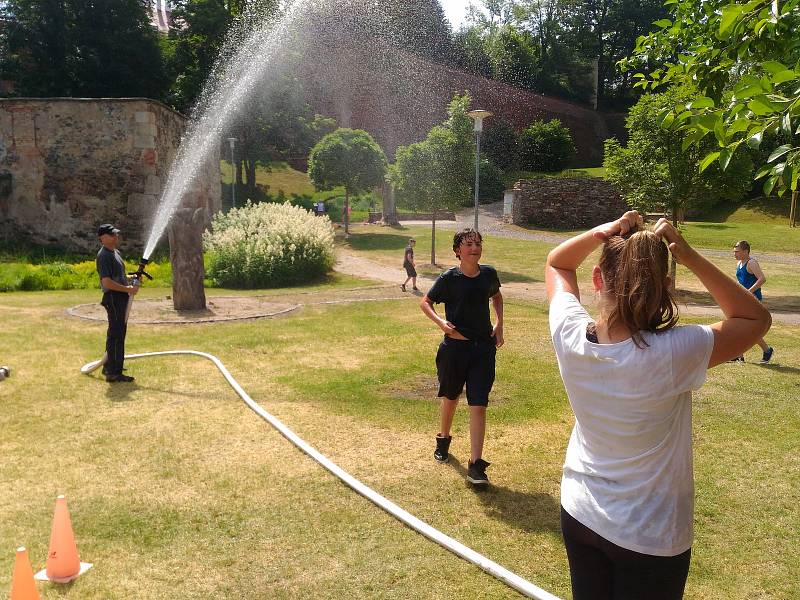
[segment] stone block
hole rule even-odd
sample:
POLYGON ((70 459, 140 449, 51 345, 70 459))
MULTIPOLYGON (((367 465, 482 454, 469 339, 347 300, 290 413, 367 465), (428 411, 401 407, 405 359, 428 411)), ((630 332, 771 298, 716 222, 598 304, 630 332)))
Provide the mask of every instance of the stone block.
POLYGON ((158 201, 157 196, 149 194, 143 194, 133 193, 128 195, 126 212, 128 216, 139 219, 151 218, 154 214, 156 210, 158 201))
POLYGON ((152 112, 146 111, 137 111, 134 116, 136 124, 143 123, 155 123, 155 116, 152 112))
POLYGON ((159 196, 162 191, 161 180, 159 176, 153 175, 148 175, 146 179, 144 193, 147 195, 159 196))
POLYGON ((155 148, 155 137, 151 135, 144 135, 134 134, 134 148, 155 148))

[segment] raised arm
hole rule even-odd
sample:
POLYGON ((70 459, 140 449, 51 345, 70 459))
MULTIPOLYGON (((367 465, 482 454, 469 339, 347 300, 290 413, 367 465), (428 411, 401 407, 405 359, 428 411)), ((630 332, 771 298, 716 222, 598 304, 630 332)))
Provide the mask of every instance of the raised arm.
POLYGON ((617 220, 601 225, 567 240, 556 247, 548 255, 545 270, 545 278, 548 301, 559 291, 564 291, 572 293, 580 300, 576 271, 586 258, 610 236, 618 234, 623 235, 635 227, 642 226, 643 222, 641 217, 637 211, 629 211, 617 220))
POLYGON ((660 219, 656 225, 654 232, 666 240, 670 251, 677 261, 691 270, 698 278, 724 313, 725 319, 711 325, 714 335, 714 348, 708 363, 709 369, 742 354, 764 336, 771 324, 771 317, 769 313, 750 291, 728 276, 687 244, 678 231, 665 219, 660 219))

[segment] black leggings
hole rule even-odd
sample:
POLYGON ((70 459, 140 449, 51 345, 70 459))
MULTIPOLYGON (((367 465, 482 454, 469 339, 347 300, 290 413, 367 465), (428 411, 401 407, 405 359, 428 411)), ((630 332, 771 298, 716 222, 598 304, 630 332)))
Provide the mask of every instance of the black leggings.
POLYGON ((603 538, 573 518, 561 507, 561 526, 569 562, 572 590, 574 600, 640 600, 672 600, 682 598, 690 564, 691 548, 680 555, 668 557, 648 555, 625 549, 603 538))

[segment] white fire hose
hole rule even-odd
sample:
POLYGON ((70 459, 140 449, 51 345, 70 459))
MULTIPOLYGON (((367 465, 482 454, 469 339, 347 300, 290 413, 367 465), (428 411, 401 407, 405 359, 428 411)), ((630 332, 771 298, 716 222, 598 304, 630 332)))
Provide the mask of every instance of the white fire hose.
MULTIPOLYGON (((183 355, 192 355, 208 359, 216 366, 233 389, 252 410, 278 430, 283 436, 354 490, 414 530, 480 568, 525 596, 539 600, 558 600, 558 598, 429 525, 398 506, 345 471, 299 437, 278 419, 266 411, 250 397, 238 383, 219 359, 211 354, 192 350, 173 350, 126 355, 127 360, 156 356, 183 355)), ((86 364, 81 369, 82 373, 89 374, 102 366, 104 361, 100 359, 86 364)))

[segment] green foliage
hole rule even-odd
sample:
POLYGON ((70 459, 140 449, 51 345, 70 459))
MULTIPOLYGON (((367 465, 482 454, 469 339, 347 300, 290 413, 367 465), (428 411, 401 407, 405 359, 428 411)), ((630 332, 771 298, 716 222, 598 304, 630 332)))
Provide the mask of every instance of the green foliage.
POLYGON ((505 170, 516 168, 518 148, 519 135, 512 123, 500 117, 492 117, 486 121, 481 140, 481 154, 486 156, 498 167, 505 170))
POLYGON ((566 167, 575 155, 576 150, 569 129, 563 126, 557 118, 548 122, 535 121, 520 134, 518 147, 519 167, 525 170, 551 172, 560 171, 566 167))
POLYGON ((629 134, 627 146, 623 147, 614 139, 606 140, 604 165, 609 179, 617 185, 622 195, 630 205, 641 210, 650 211, 668 209, 680 217, 687 211, 704 211, 723 200, 741 200, 749 189, 752 175, 752 161, 748 155, 737 155, 724 173, 717 165, 701 173, 699 167, 704 155, 704 145, 687 147, 685 143, 686 133, 680 130, 663 129, 658 126, 659 120, 665 109, 692 98, 692 90, 676 89, 663 94, 647 94, 631 109, 626 124, 629 134))
POLYGON ((479 198, 481 203, 490 203, 502 200, 505 189, 504 176, 503 171, 487 159, 483 158, 481 160, 479 182, 479 198))
POLYGON ((800 46, 797 42, 797 32, 800 27, 800 2, 796 0, 777 2, 770 0, 753 0, 747 3, 715 0, 700 3, 689 0, 671 0, 672 19, 663 19, 656 24, 660 30, 639 40, 633 56, 622 64, 627 68, 645 63, 666 61, 665 66, 648 74, 637 72, 638 85, 645 89, 691 83, 699 92, 692 101, 671 107, 662 114, 662 127, 685 132, 687 143, 700 147, 708 139, 700 169, 705 169, 715 162, 723 169, 729 168, 732 158, 749 146, 757 149, 768 134, 782 134, 788 137, 787 143, 775 149, 767 159, 769 164, 756 173, 755 179, 765 178, 763 190, 767 196, 776 188, 782 194, 789 190, 797 190, 800 175, 800 85, 800 46))
POLYGON ((158 36, 150 23, 146 3, 136 0, 102 0, 98 2, 86 2, 82 0, 65 0, 57 2, 41 0, 9 0, 0 4, 0 78, 15 81, 15 93, 23 96, 46 97, 70 96, 79 97, 146 97, 162 99, 167 85, 158 36))
MULTIPOLYGON (((96 263, 92 260, 74 263, 58 262, 53 262, 42 264, 31 264, 27 262, 3 262, 0 267, 0 292, 87 289, 99 289, 99 277, 96 270, 96 263)), ((172 272, 170 262, 153 262, 148 265, 148 272, 154 277, 153 281, 147 281, 147 287, 167 287, 171 285, 172 272)), ((26 259, 25 255, 18 258, 26 259)))
POLYGON ((395 189, 395 197, 398 206, 416 211, 433 212, 440 210, 452 210, 471 197, 470 193, 474 176, 474 143, 472 139, 472 121, 466 114, 471 100, 466 94, 462 96, 456 95, 448 107, 448 120, 432 129, 425 140, 411 145, 399 147, 396 152, 396 161, 391 170, 390 179, 395 189))
POLYGON ((308 175, 317 190, 330 190, 342 185, 349 194, 366 192, 382 184, 387 171, 387 161, 382 149, 366 131, 341 128, 323 137, 315 146, 310 153, 308 175))
POLYGON ((326 274, 333 265, 333 233, 329 218, 315 216, 304 209, 286 204, 263 203, 259 204, 248 203, 245 207, 233 209, 227 213, 218 213, 213 219, 210 230, 204 234, 204 243, 208 258, 208 275, 216 285, 235 288, 265 288, 299 284, 319 278, 326 274))

